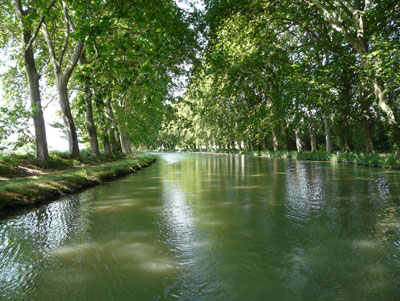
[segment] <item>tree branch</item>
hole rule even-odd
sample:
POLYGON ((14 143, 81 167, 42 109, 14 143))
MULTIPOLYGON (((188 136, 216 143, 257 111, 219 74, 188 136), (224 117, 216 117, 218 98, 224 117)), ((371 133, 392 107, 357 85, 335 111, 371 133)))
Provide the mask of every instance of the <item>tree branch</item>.
POLYGON ((26 14, 23 9, 22 6, 21 0, 14 0, 13 3, 14 1, 14 5, 16 12, 16 14, 19 20, 23 20, 22 19, 25 15, 26 14))
POLYGON ((45 39, 47 43, 50 54, 50 57, 57 75, 58 72, 60 67, 61 67, 58 61, 55 53, 55 49, 50 36, 47 26, 45 22, 43 22, 43 28, 45 39))
POLYGON ((68 9, 66 4, 63 0, 62 4, 64 16, 64 22, 66 27, 65 36, 62 47, 61 48, 59 56, 60 65, 62 65, 63 59, 66 51, 68 47, 69 39, 71 30, 70 29, 70 25, 69 18, 67 18, 68 13, 68 9))
POLYGON ((363 12, 365 12, 369 10, 371 3, 371 1, 369 0, 365 0, 364 9, 363 7, 363 12))
POLYGON ((20 42, 21 40, 15 32, 10 28, 0 23, 0 28, 4 30, 9 32, 13 37, 16 41, 20 42))
POLYGON ((335 15, 327 11, 327 9, 322 6, 319 0, 309 0, 311 1, 305 0, 305 2, 309 4, 311 6, 315 5, 322 13, 334 29, 340 32, 344 33, 344 29, 342 24, 341 23, 339 18, 335 15))
MULTIPOLYGON (((36 38, 38 33, 39 32, 42 25, 44 21, 45 17, 45 15, 41 13, 41 18, 34 32, 34 33, 30 39, 28 43, 25 47, 25 51, 31 47, 33 42, 36 38)), ((57 0, 53 0, 50 4, 47 9, 47 12, 50 11, 50 10, 56 1, 57 0)))
MULTIPOLYGON (((311 6, 315 5, 323 14, 333 29, 334 29, 344 34, 345 37, 356 50, 361 54, 365 54, 365 50, 361 40, 356 37, 352 34, 344 23, 336 15, 329 12, 322 6, 319 0, 303 0, 311 6)), ((363 26, 359 22, 359 20, 354 20, 358 14, 352 16, 353 21, 357 27, 363 26)), ((356 33, 360 34, 359 30, 363 28, 358 28, 356 33)), ((338 0, 342 3, 344 1, 338 0)))
POLYGON ((63 10, 64 16, 66 23, 70 25, 71 26, 73 31, 76 31, 76 27, 72 19, 70 18, 69 11, 67 4, 64 1, 62 2, 63 6, 63 10))
POLYGON ((81 55, 85 48, 84 44, 84 40, 80 40, 76 44, 71 58, 63 73, 63 77, 66 79, 69 79, 73 71, 73 70, 77 64, 81 55))
POLYGON ((357 15, 357 10, 352 7, 347 1, 342 0, 338 0, 346 9, 351 17, 353 17, 356 13, 357 15))

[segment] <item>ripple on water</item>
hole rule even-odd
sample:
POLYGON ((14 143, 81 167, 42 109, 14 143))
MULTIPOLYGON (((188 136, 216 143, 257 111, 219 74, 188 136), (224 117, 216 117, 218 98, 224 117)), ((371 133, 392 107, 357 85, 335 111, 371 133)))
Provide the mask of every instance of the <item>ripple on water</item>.
POLYGON ((171 164, 156 164, 145 172, 94 188, 82 194, 78 194, 0 222, 0 299, 70 299, 93 300, 99 299, 142 300, 177 298, 184 299, 272 300, 315 299, 337 299, 356 300, 371 299, 400 300, 400 237, 398 212, 399 176, 387 174, 383 177, 373 170, 345 166, 335 167, 298 161, 271 160, 241 156, 232 161, 226 156, 179 155, 164 155, 171 164))

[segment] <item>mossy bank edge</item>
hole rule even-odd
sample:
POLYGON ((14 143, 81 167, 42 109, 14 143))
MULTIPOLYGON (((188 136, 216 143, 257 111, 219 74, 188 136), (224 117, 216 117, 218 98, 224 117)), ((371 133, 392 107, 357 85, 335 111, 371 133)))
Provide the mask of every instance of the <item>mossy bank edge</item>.
POLYGON ((73 169, 55 173, 40 176, 14 179, 0 183, 0 209, 24 206, 37 204, 48 201, 54 200, 61 196, 81 190, 119 177, 124 176, 149 166, 157 160, 152 154, 142 154, 134 158, 127 160, 79 169, 73 169))

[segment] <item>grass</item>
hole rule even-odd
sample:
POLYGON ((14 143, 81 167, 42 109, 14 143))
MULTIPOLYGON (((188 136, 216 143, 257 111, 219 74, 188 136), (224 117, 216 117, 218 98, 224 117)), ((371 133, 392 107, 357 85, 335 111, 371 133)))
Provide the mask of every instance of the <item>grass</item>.
POLYGON ((99 165, 65 170, 57 172, 35 176, 19 178, 0 182, 0 208, 33 204, 56 198, 62 195, 89 187, 120 176, 126 175, 150 165, 155 160, 154 156, 147 154, 141 154, 122 161, 113 162, 99 165))
POLYGON ((81 151, 82 159, 80 160, 71 159, 69 153, 54 151, 49 154, 49 163, 47 166, 43 166, 40 162, 35 159, 33 153, 21 154, 12 153, 4 155, 0 155, 0 180, 7 180, 19 177, 25 177, 57 171, 75 168, 81 168, 93 165, 96 165, 107 162, 113 162, 118 160, 127 159, 125 155, 120 155, 111 157, 107 157, 102 155, 98 157, 92 157, 86 150, 81 151))
POLYGON ((324 151, 311 152, 281 151, 276 152, 270 151, 259 151, 241 150, 243 151, 236 150, 232 151, 228 150, 224 150, 220 151, 214 151, 212 152, 225 153, 232 153, 253 155, 260 156, 273 157, 290 158, 302 160, 319 161, 327 161, 362 165, 376 167, 393 168, 400 169, 400 161, 392 154, 368 154, 349 152, 340 152, 328 153, 324 151))

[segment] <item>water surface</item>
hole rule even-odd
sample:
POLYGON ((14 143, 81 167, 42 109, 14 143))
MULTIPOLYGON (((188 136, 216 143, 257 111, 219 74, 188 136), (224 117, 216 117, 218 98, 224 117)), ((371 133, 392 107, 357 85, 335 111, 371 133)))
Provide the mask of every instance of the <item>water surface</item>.
POLYGON ((331 163, 273 159, 236 155, 160 154, 156 164, 138 173, 34 209, 17 212, 0 220, 0 299, 70 300, 203 299, 252 300, 256 299, 285 300, 309 300, 400 299, 400 172, 348 165, 335 165, 331 163))

